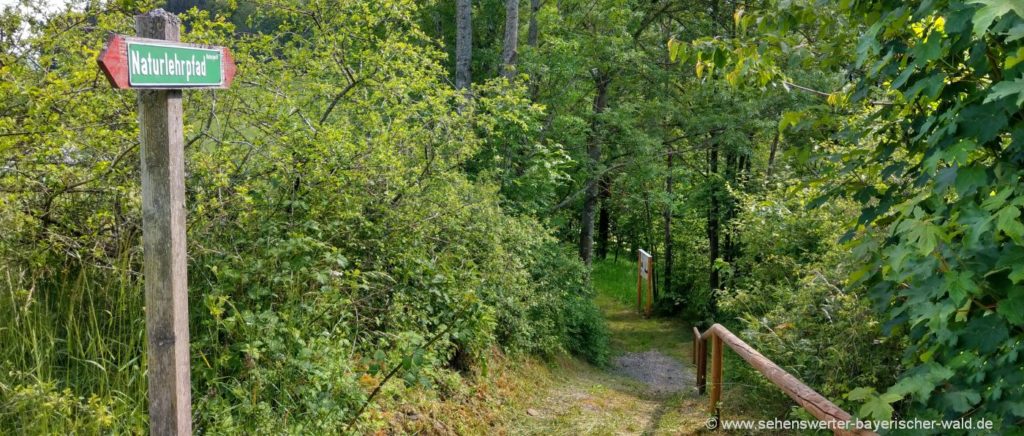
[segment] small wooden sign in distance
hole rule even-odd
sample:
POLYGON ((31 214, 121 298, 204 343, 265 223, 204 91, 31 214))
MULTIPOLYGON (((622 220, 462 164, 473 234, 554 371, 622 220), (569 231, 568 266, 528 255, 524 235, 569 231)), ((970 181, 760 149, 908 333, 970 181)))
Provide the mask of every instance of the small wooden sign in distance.
POLYGON ((110 37, 98 59, 99 66, 114 87, 120 89, 171 89, 202 88, 223 89, 229 87, 237 70, 232 57, 227 47, 221 47, 172 42, 163 40, 133 37, 115 34, 110 37))

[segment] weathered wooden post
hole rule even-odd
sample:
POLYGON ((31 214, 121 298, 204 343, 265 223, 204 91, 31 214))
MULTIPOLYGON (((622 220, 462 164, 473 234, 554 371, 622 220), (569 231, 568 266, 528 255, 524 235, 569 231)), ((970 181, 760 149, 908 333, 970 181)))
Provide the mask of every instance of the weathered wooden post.
POLYGON ((710 407, 709 412, 716 413, 718 405, 721 399, 722 385, 722 349, 723 345, 721 337, 716 332, 712 332, 712 377, 710 401, 710 407))
POLYGON ((113 34, 97 61, 114 88, 139 88, 138 97, 141 152, 144 271, 146 315, 150 433, 154 435, 191 435, 191 403, 188 309, 182 88, 227 88, 236 70, 228 49, 179 43, 180 20, 171 13, 158 9, 136 17, 137 38, 113 34))
POLYGON ((697 372, 696 379, 698 394, 704 394, 706 390, 707 355, 706 348, 706 342, 694 326, 694 330, 696 337, 696 347, 695 352, 697 372))
MULTIPOLYGON (((148 356, 149 406, 151 435, 191 435, 190 376, 184 176, 184 147, 181 90, 141 90, 138 94, 142 171, 143 243, 148 356)), ((179 42, 179 19, 161 9, 135 17, 137 36, 179 42)))
POLYGON ((696 366, 697 362, 697 344, 700 338, 700 334, 698 329, 696 327, 692 327, 693 332, 694 336, 693 335, 691 350, 692 350, 691 355, 691 363, 696 366))

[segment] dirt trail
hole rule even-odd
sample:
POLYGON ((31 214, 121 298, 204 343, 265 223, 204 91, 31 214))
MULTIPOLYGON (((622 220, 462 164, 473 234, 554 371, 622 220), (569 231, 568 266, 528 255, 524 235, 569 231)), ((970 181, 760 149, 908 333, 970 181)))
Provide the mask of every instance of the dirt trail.
POLYGON ((644 319, 629 307, 609 297, 601 296, 598 301, 607 318, 612 335, 613 359, 609 368, 602 369, 568 358, 555 362, 532 386, 533 394, 521 404, 522 410, 517 411, 509 429, 510 434, 608 435, 633 434, 696 434, 705 432, 706 410, 706 397, 698 396, 694 387, 695 373, 690 361, 690 342, 686 326, 679 322, 665 319, 644 319))
POLYGON ((695 375, 692 368, 687 368, 679 361, 653 349, 645 352, 631 352, 620 355, 614 359, 614 369, 621 374, 642 382, 648 386, 652 393, 659 394, 671 394, 684 391, 693 387, 695 382, 695 375))

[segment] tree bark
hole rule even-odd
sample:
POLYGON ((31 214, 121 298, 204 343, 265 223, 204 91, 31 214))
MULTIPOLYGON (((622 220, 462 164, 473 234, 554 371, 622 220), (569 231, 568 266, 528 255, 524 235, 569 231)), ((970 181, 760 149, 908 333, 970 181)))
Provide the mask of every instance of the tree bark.
POLYGON ((597 257, 602 260, 606 259, 608 251, 610 229, 611 189, 608 177, 603 177, 599 180, 600 200, 600 210, 598 219, 597 252, 597 257))
POLYGON ((775 162, 777 150, 780 139, 780 132, 776 131, 773 141, 770 148, 770 152, 767 165, 767 175, 771 176, 773 172, 774 162, 775 162))
POLYGON ((502 69, 502 76, 509 80, 513 79, 515 75, 518 52, 519 3, 519 0, 506 0, 506 15, 504 41, 502 58, 503 62, 502 69))
MULTIPOLYGON (((535 49, 539 46, 539 26, 537 16, 540 6, 540 0, 531 0, 531 10, 530 17, 527 40, 527 44, 531 47, 535 49)), ((539 78, 535 72, 531 75, 529 87, 531 101, 537 102, 539 97, 539 78)))
POLYGON ((666 163, 667 169, 665 190, 668 201, 663 210, 664 260, 664 266, 662 270, 664 275, 664 279, 663 292, 672 292, 672 278, 673 252, 672 229, 672 209, 671 205, 673 189, 673 154, 671 149, 666 156, 666 163))
POLYGON ((464 90, 469 88, 471 83, 471 70, 470 70, 472 51, 472 25, 471 21, 472 9, 472 5, 471 0, 456 0, 456 60, 455 83, 456 89, 464 90))
POLYGON ((537 16, 540 6, 540 0, 531 0, 531 12, 528 31, 527 44, 533 47, 538 47, 539 30, 537 16))
POLYGON ((594 68, 592 74, 595 81, 596 93, 593 104, 593 116, 588 144, 588 163, 590 176, 588 177, 581 217, 581 228, 579 244, 579 255, 586 265, 592 265, 593 249, 594 218, 598 197, 598 170, 601 160, 601 144, 597 130, 599 126, 598 116, 604 111, 607 105, 607 92, 611 79, 605 74, 594 68))
MULTIPOLYGON (((716 260, 719 256, 719 230, 720 210, 718 182, 717 177, 713 177, 718 174, 718 145, 716 141, 712 139, 708 157, 709 173, 712 185, 710 190, 708 214, 707 219, 707 235, 709 243, 709 249, 708 254, 710 266, 709 279, 709 287, 712 292, 716 290, 720 287, 720 277, 718 269, 715 264, 716 260)), ((712 315, 714 314, 716 305, 713 295, 710 301, 712 315)))
MULTIPOLYGON (((654 228, 653 219, 651 211, 651 207, 650 192, 644 192, 644 215, 645 219, 644 226, 645 239, 647 240, 647 245, 649 253, 652 257, 652 262, 656 262, 658 255, 654 237, 649 230, 654 228)), ((650 282, 651 290, 651 301, 657 301, 659 288, 657 277, 657 269, 652 266, 650 282)))

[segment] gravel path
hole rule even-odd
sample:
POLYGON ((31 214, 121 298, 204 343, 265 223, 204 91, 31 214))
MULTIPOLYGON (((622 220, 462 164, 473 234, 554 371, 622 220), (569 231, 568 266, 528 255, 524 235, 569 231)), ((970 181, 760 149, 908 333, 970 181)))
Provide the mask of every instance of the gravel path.
POLYGON ((681 362, 656 350, 650 350, 645 352, 633 353, 626 353, 616 358, 614 364, 616 371, 622 374, 645 383, 654 394, 670 394, 682 391, 694 386, 695 376, 693 372, 685 367, 681 362))

